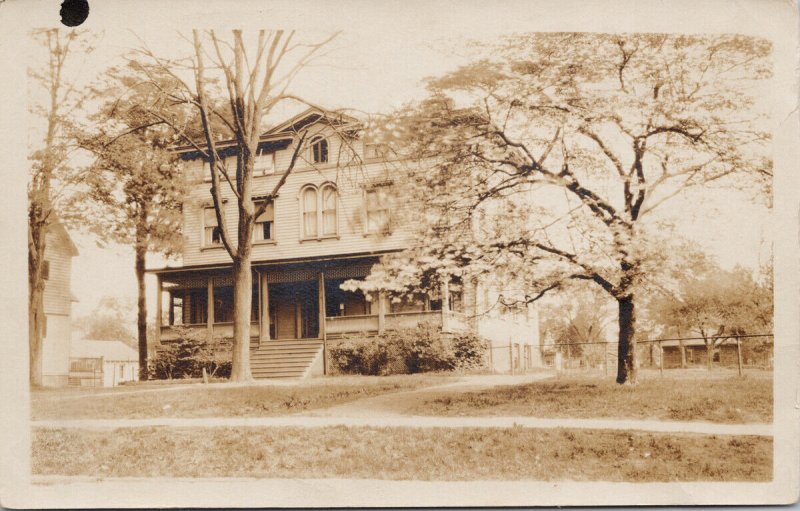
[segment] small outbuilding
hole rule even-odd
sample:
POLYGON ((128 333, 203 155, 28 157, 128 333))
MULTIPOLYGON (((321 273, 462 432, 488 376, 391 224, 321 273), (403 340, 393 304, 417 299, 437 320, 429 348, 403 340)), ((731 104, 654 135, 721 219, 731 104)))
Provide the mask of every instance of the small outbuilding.
POLYGON ((137 351, 120 341, 112 341, 83 339, 72 342, 70 352, 70 362, 69 385, 74 386, 97 386, 112 387, 128 381, 138 381, 139 367, 137 351))

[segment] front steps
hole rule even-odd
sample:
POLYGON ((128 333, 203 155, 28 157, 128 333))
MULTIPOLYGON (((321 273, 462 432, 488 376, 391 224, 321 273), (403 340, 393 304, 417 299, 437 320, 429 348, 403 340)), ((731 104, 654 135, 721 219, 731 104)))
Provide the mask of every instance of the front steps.
POLYGON ((313 365, 317 358, 322 356, 323 342, 317 339, 303 339, 299 340, 273 340, 265 341, 259 345, 257 342, 251 342, 250 358, 251 372, 254 378, 258 379, 273 378, 303 378, 309 376, 313 365))

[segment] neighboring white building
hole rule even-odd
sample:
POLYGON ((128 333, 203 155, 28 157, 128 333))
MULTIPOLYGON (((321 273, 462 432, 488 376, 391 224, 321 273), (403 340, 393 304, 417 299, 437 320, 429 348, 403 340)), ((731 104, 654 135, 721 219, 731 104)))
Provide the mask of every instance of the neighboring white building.
POLYGON ((69 384, 77 386, 98 386, 111 387, 127 381, 138 381, 139 364, 137 351, 120 341, 111 341, 83 339, 73 341, 70 352, 70 361, 69 384))
POLYGON ((72 258, 78 255, 78 251, 62 223, 56 219, 49 225, 46 235, 43 272, 44 284, 43 306, 45 317, 42 339, 42 354, 43 386, 66 386, 70 369, 71 311, 72 302, 78 301, 71 293, 71 270, 72 258))

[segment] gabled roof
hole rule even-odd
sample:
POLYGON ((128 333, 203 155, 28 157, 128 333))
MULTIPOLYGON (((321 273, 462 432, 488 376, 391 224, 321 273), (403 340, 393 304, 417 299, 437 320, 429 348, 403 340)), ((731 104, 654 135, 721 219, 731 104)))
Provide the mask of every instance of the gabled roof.
POLYGON ((70 256, 75 256, 79 255, 77 248, 65 227, 58 217, 54 213, 50 213, 53 215, 54 219, 50 222, 48 227, 49 231, 63 241, 69 252, 70 256))
MULTIPOLYGON (((325 122, 331 125, 347 126, 360 123, 358 119, 342 113, 328 110, 321 107, 311 106, 302 112, 264 132, 260 137, 258 149, 267 151, 283 149, 288 146, 297 132, 305 127, 317 122, 325 122)), ((236 149, 236 140, 224 140, 216 142, 217 152, 221 157, 234 156, 236 149)), ((174 148, 176 152, 180 153, 180 157, 185 160, 200 158, 200 153, 192 146, 181 146, 174 148)))
POLYGON ((304 111, 265 132, 262 136, 272 136, 282 134, 294 134, 304 127, 319 121, 340 125, 358 124, 359 120, 351 116, 338 112, 331 111, 317 106, 311 106, 304 111))

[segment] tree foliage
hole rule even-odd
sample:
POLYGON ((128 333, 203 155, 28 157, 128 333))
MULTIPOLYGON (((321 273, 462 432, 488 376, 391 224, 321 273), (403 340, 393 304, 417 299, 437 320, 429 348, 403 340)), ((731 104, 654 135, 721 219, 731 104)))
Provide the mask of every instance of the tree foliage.
POLYGON ((70 164, 71 140, 68 134, 72 114, 80 108, 83 99, 75 85, 75 77, 68 69, 67 62, 73 60, 75 54, 87 55, 93 50, 92 41, 83 31, 49 29, 36 31, 32 34, 46 54, 46 63, 40 67, 33 66, 27 71, 33 85, 30 109, 33 119, 40 121, 42 133, 31 137, 30 178, 28 189, 28 272, 29 359, 31 385, 42 385, 42 336, 44 320, 43 297, 44 291, 43 264, 45 260, 48 229, 58 220, 58 213, 63 212, 62 201, 69 186, 79 179, 79 175, 70 164))
POLYGON ((763 193, 771 184, 771 165, 767 150, 770 135, 762 129, 757 94, 759 84, 771 76, 769 41, 736 35, 586 34, 556 33, 516 35, 486 49, 486 57, 428 82, 430 98, 405 109, 375 130, 409 160, 408 178, 398 188, 414 201, 419 242, 413 250, 387 260, 367 286, 413 286, 429 273, 489 276, 496 281, 524 281, 529 302, 574 280, 595 284, 618 303, 619 327, 618 382, 635 382, 636 292, 663 256, 650 241, 659 235, 657 209, 691 187, 735 186, 763 193))
POLYGON ((671 332, 680 335, 688 334, 701 336, 709 343, 717 345, 724 341, 727 335, 768 334, 772 333, 773 321, 773 292, 771 280, 771 271, 765 270, 764 280, 760 282, 755 280, 751 271, 738 266, 731 270, 724 270, 714 264, 704 269, 699 275, 683 279, 678 286, 677 293, 659 296, 652 301, 649 308, 653 318, 671 332))
POLYGON ((541 327, 541 334, 546 343, 552 342, 555 347, 563 353, 567 353, 571 357, 580 358, 590 365, 594 366, 604 362, 607 349, 608 333, 608 328, 612 322, 613 316, 608 309, 608 302, 605 297, 589 289, 582 292, 576 289, 564 303, 549 304, 540 310, 540 316, 544 318, 541 327))
POLYGON ((133 332, 132 314, 135 309, 134 304, 129 301, 110 296, 104 296, 98 303, 92 312, 84 316, 75 319, 74 325, 80 333, 83 338, 108 341, 119 341, 136 348, 136 338, 133 332))
MULTIPOLYGON (((98 242, 103 245, 110 242, 142 247, 148 251, 171 254, 179 252, 181 243, 181 204, 184 188, 179 162, 172 148, 177 138, 170 128, 160 123, 154 123, 147 107, 160 100, 160 92, 150 84, 142 81, 143 76, 125 68, 112 68, 106 74, 103 83, 94 86, 92 98, 101 104, 88 118, 87 125, 73 131, 79 146, 89 152, 93 160, 85 173, 78 193, 73 198, 73 216, 98 236, 98 242)), ((184 109, 162 105, 161 111, 174 117, 189 117, 184 109)), ((162 77, 161 82, 167 82, 169 77, 162 77)))

